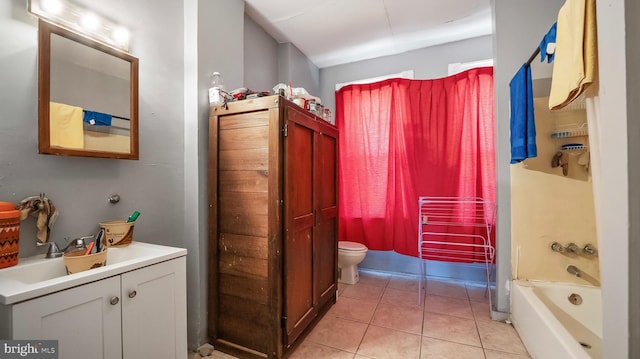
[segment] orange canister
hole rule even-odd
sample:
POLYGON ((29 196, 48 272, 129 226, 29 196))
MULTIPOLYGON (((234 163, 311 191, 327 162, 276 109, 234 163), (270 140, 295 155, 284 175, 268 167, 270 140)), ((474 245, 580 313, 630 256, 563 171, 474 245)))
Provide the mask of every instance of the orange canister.
POLYGON ((10 267, 18 264, 19 244, 20 211, 16 209, 14 204, 10 202, 0 202, 0 269, 10 267))

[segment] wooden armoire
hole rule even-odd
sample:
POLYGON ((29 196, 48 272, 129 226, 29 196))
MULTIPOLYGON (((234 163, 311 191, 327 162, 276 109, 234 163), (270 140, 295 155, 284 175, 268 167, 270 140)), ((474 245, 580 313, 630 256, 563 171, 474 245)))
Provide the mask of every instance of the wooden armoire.
POLYGON ((211 107, 209 125, 208 182, 209 204, 209 338, 217 349, 242 358, 281 358, 296 344, 296 340, 335 303, 337 288, 337 239, 338 217, 337 188, 337 149, 338 131, 334 126, 282 97, 277 95, 229 103, 211 107))

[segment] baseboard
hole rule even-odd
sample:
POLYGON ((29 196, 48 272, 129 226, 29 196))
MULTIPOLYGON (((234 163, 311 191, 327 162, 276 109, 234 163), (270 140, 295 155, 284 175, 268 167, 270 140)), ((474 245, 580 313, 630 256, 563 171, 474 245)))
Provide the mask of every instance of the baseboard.
MULTIPOLYGON (((360 263, 359 268, 416 275, 421 275, 421 270, 420 266, 421 262, 418 258, 401 254, 391 251, 381 251, 369 250, 364 260, 360 263)), ((465 263, 445 262, 425 260, 426 268, 426 275, 430 277, 437 277, 470 282, 486 283, 486 268, 484 263, 465 263)), ((490 268, 491 272, 491 277, 495 279, 495 267, 493 264, 490 268)))

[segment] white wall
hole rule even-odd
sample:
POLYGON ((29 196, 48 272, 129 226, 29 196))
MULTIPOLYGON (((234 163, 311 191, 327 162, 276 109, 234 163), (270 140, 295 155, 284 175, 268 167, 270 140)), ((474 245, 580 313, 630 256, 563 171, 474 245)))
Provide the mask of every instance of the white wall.
POLYGON ((247 15, 245 15, 244 40, 244 80, 244 86, 254 91, 271 91, 274 86, 278 83, 278 43, 247 15))
MULTIPOLYGON (((585 108, 577 109, 574 105, 559 111, 549 111, 549 87, 541 91, 543 95, 534 97, 537 156, 511 166, 511 250, 512 275, 514 279, 575 283, 581 285, 589 284, 600 285, 599 259, 595 256, 551 252, 551 243, 557 242, 564 246, 574 243, 581 249, 588 244, 598 247, 597 238, 592 181, 586 167, 579 164, 581 156, 590 154, 577 151, 564 151, 561 160, 567 163, 567 175, 563 174, 564 169, 559 166, 552 168, 552 159, 558 152, 563 144, 574 143, 581 143, 588 147, 589 136, 551 139, 550 133, 559 129, 575 128, 588 122, 585 108), (565 270, 568 265, 575 265, 583 273, 579 279, 565 270)), ((539 82, 534 80, 534 89, 539 82)))
MULTIPOLYGON (((244 86, 246 74, 237 59, 244 57, 243 1, 171 0, 76 0, 96 11, 129 26, 133 33, 131 53, 140 58, 140 161, 37 155, 37 29, 35 19, 27 13, 25 0, 0 1, 0 116, 0 200, 16 202, 29 195, 46 192, 62 212, 53 230, 53 239, 60 242, 64 236, 77 236, 96 232, 98 220, 127 217, 134 208, 142 212, 135 231, 136 240, 188 248, 188 302, 189 344, 191 349, 206 340, 207 292, 207 241, 206 164, 208 106, 206 96, 210 72, 222 71, 227 89, 244 86), (114 191, 123 197, 118 205, 107 204, 107 196, 114 191)), ((620 41, 605 41, 601 39, 627 39, 627 63, 640 63, 635 39, 640 35, 636 19, 640 12, 636 0, 626 0, 627 34, 626 38, 623 1, 598 1, 601 84, 607 91, 601 105, 611 122, 602 138, 608 161, 603 182, 603 212, 608 213, 606 231, 607 243, 601 249, 604 312, 605 358, 637 357, 639 342, 639 286, 629 275, 631 267, 638 274, 639 239, 629 243, 629 232, 636 239, 640 196, 636 188, 628 189, 627 183, 638 183, 639 125, 632 117, 626 130, 627 113, 639 113, 640 101, 623 101, 624 97, 638 98, 638 69, 624 67, 625 45, 620 41), (629 205, 633 222, 621 214, 620 208, 629 205), (620 140, 627 132, 630 152, 625 142, 620 140)), ((492 0, 497 34, 493 46, 489 37, 462 41, 456 49, 436 47, 339 67, 317 70, 291 48, 284 48, 285 59, 297 59, 296 71, 280 67, 278 78, 288 80, 289 74, 298 74, 304 87, 322 86, 320 97, 333 108, 333 87, 335 83, 416 68, 416 79, 446 76, 444 63, 474 61, 496 55, 496 111, 498 122, 498 242, 499 280, 509 278, 510 227, 509 218, 508 82, 548 28, 563 1, 492 0)), ((31 218, 21 225, 21 257, 42 253, 35 246, 35 226, 31 218)), ((508 311, 508 297, 501 287, 498 298, 499 310, 508 311)))
POLYGON ((187 286, 188 290, 187 313, 188 343, 190 348, 195 348, 205 341, 207 328, 206 321, 207 286, 206 281, 206 251, 202 248, 207 248, 205 238, 206 226, 201 220, 207 216, 201 213, 205 201, 201 198, 204 191, 199 184, 202 180, 199 168, 202 162, 198 155, 204 145, 199 143, 205 139, 204 129, 208 128, 203 110, 206 106, 202 104, 202 92, 198 89, 204 86, 204 81, 199 71, 198 42, 198 8, 199 0, 184 0, 184 48, 183 52, 184 64, 183 72, 184 90, 184 128, 183 139, 184 143, 183 166, 185 177, 183 188, 179 189, 184 193, 184 200, 182 204, 184 223, 184 238, 192 238, 186 247, 189 255, 187 263, 187 286))
POLYGON ((452 63, 469 62, 493 58, 493 45, 491 36, 480 37, 416 50, 396 55, 386 56, 374 59, 355 62, 321 69, 320 74, 321 89, 320 94, 324 105, 328 107, 335 113, 335 84, 347 82, 401 72, 407 70, 414 70, 414 79, 434 79, 448 76, 448 65, 452 63))
MULTIPOLYGON (((139 210, 141 215, 136 223, 134 240, 185 247, 189 240, 184 237, 183 200, 183 95, 184 91, 182 79, 183 59, 183 32, 182 3, 170 0, 152 1, 139 1, 115 0, 107 2, 95 0, 78 2, 130 28, 133 34, 131 53, 140 59, 139 86, 140 160, 136 161, 43 155, 37 154, 37 20, 27 13, 27 1, 11 0, 0 3, 0 86, 1 92, 0 105, 3 110, 0 114, 0 197, 5 201, 17 202, 28 196, 44 192, 49 196, 60 211, 60 215, 52 230, 52 240, 62 244, 65 238, 97 233, 98 221, 127 217, 134 210, 139 210), (110 193, 118 193, 122 198, 119 204, 109 204, 107 198, 110 193)), ((32 217, 21 223, 20 257, 44 253, 42 248, 35 247, 35 223, 32 217)))
POLYGON ((244 59, 244 74, 245 82, 244 86, 254 91, 272 91, 273 87, 279 83, 288 84, 290 81, 293 87, 303 87, 312 95, 319 96, 319 69, 294 45, 290 43, 279 44, 252 19, 245 14, 244 41, 245 54, 244 59))
POLYGON ((290 43, 279 44, 278 51, 278 83, 290 84, 295 88, 301 87, 306 89, 312 96, 319 96, 320 90, 320 73, 318 67, 313 64, 297 47, 290 43))
MULTIPOLYGON (((631 198, 628 159, 638 157, 631 152, 625 134, 638 141, 637 133, 627 132, 627 123, 632 124, 636 121, 626 107, 636 102, 638 98, 627 92, 627 71, 638 72, 634 69, 639 58, 631 59, 625 54, 628 44, 638 47, 631 35, 625 45, 625 10, 623 1, 602 1, 597 4, 600 115, 599 121, 602 125, 598 130, 600 145, 600 185, 594 178, 597 220, 599 225, 598 232, 601 247, 600 252, 603 308, 603 358, 631 358, 629 348, 633 346, 638 347, 638 343, 630 340, 630 288, 638 288, 638 282, 632 280, 629 265, 630 261, 637 261, 638 250, 631 251, 629 237, 630 226, 638 226, 638 223, 629 223, 629 204, 638 202, 638 194, 631 198)), ((637 21, 632 17, 628 24, 637 21)))
MULTIPOLYGON (((97 232, 99 221, 126 217, 134 210, 139 210, 141 215, 136 224, 134 240, 187 248, 188 312, 189 347, 194 348, 207 340, 207 206, 206 169, 208 137, 208 104, 206 95, 209 82, 208 73, 221 71, 229 88, 241 87, 243 83, 243 67, 237 63, 243 56, 244 1, 240 0, 209 1, 203 0, 115 0, 111 1, 81 0, 74 1, 126 26, 132 31, 131 54, 139 58, 139 91, 140 161, 135 161, 42 155, 37 154, 37 21, 27 11, 27 2, 23 0, 0 1, 0 105, 0 200, 17 202, 28 196, 46 192, 60 211, 60 216, 52 231, 52 239, 61 244, 65 236, 76 237, 97 232), (122 199, 117 205, 108 204, 107 197, 112 193, 119 193, 122 199), (212 23, 212 16, 225 13, 212 23)), ((35 247, 35 222, 31 217, 21 224, 20 257, 44 253, 44 249, 35 247)))
MULTIPOLYGON (((115 76, 83 66, 79 66, 68 61, 51 61, 50 68, 50 101, 68 104, 80 107, 86 110, 101 112, 126 118, 130 118, 130 80, 115 76), (108 96, 96 96, 101 93, 109 93, 114 95, 108 96), (68 80, 71 78, 78 79, 73 81, 68 80)), ((127 72, 130 65, 122 60, 127 72)))
MULTIPOLYGON (((62 244, 65 236, 74 237, 97 233, 98 221, 125 218, 134 210, 139 210, 142 214, 137 223, 134 238, 162 244, 183 245, 182 193, 173 189, 183 187, 182 160, 183 138, 182 103, 183 98, 182 71, 182 18, 169 15, 182 12, 181 4, 169 0, 131 2, 123 0, 112 0, 107 8, 102 1, 86 1, 82 2, 104 15, 116 19, 131 29, 133 33, 132 54, 142 59, 139 78, 140 160, 136 161, 41 155, 37 154, 37 23, 35 18, 27 13, 27 2, 21 0, 3 1, 0 7, 0 71, 2 94, 0 100, 3 110, 0 115, 0 195, 4 201, 17 202, 28 196, 44 192, 49 196, 60 211, 60 215, 52 230, 52 239, 62 244), (123 200, 113 206, 106 201, 110 193, 118 193, 123 200), (161 53, 156 45, 162 43, 164 49, 161 53)), ((35 246, 35 221, 31 217, 21 224, 20 257, 44 252, 35 246)))
MULTIPOLYGON (((640 48, 637 44, 637 40, 640 36, 640 24, 637 20, 640 15, 640 3, 635 0, 625 0, 625 30, 627 34, 626 39, 626 63, 635 65, 627 67, 626 71, 627 83, 627 113, 633 115, 627 116, 628 168, 629 183, 640 183, 640 123, 636 114, 640 113, 640 90, 640 72, 637 66, 640 61, 640 48)), ((640 285, 636 276, 631 274, 640 273, 640 225, 640 188, 636 186, 629 186, 628 190, 629 206, 629 218, 630 226, 628 242, 629 278, 629 311, 627 316, 629 321, 629 358, 640 358, 640 285)), ((606 329, 615 325, 614 318, 606 322, 606 329)), ((624 255, 624 248, 620 248, 615 255, 624 255)), ((617 309, 617 316, 624 315, 624 309, 617 309)), ((599 12, 597 16, 605 16, 605 12, 599 12)), ((607 346, 607 350, 615 350, 614 348, 607 346)), ((624 30, 617 26, 618 31, 624 30)), ((617 18, 609 15, 606 17, 617 18)), ((614 243, 611 248, 616 248, 614 243)), ((615 275, 615 271, 610 274, 615 275)))
MULTIPOLYGON (((638 272, 640 250, 638 236, 640 192, 634 187, 630 187, 628 183, 637 183, 639 179, 640 127, 634 114, 640 110, 638 101, 640 73, 635 66, 625 65, 638 63, 640 56, 636 39, 640 32, 636 19, 640 12, 640 8, 635 0, 619 1, 597 1, 600 117, 602 125, 598 132, 600 144, 601 168, 599 181, 594 178, 596 212, 600 250, 600 265, 603 294, 603 358, 637 358, 640 354, 640 310, 639 305, 640 286, 635 276, 630 275, 638 272)), ((499 211, 498 218, 508 218, 504 212, 509 201, 508 142, 508 121, 509 117, 508 100, 508 82, 524 57, 528 59, 527 41, 540 42, 529 37, 529 33, 540 26, 544 19, 557 16, 557 11, 564 1, 558 1, 553 4, 521 0, 493 0, 496 28, 497 74, 496 98, 498 109, 498 148, 499 211)), ((500 223, 498 230, 500 244, 508 239, 510 223, 500 223)), ((508 280, 506 274, 498 272, 498 276, 508 280)), ((504 261, 503 254, 499 254, 499 260, 504 261)))
POLYGON ((208 199, 207 194, 208 126, 209 108, 207 90, 210 85, 210 74, 216 71, 221 72, 226 89, 233 89, 243 86, 244 76, 242 61, 244 54, 244 0, 184 0, 184 49, 177 54, 182 55, 185 63, 182 79, 185 83, 184 100, 184 146, 182 154, 184 161, 184 187, 173 189, 175 191, 183 190, 184 202, 182 214, 184 218, 184 235, 189 252, 187 277, 188 281, 188 313, 189 347, 194 348, 207 341, 208 300, 208 199))
POLYGON ((492 0, 495 39, 494 46, 495 60, 494 85, 496 105, 495 109, 496 113, 497 187, 497 260, 498 266, 496 276, 497 287, 496 310, 505 313, 509 313, 508 283, 511 279, 511 238, 510 149, 510 134, 509 83, 513 76, 522 64, 528 59, 557 18, 557 12, 565 0, 555 0, 542 2, 526 0, 492 0))

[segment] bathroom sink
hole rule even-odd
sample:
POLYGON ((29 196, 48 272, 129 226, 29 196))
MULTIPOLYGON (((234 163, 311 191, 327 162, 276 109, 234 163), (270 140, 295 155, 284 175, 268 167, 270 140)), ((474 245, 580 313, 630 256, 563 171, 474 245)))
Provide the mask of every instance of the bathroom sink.
MULTIPOLYGON (((19 259, 19 265, 0 270, 0 284, 3 280, 16 281, 21 283, 30 284, 40 282, 67 275, 64 263, 62 258, 56 258, 44 260, 39 260, 39 258, 31 257, 33 258, 19 259)), ((0 289, 0 293, 5 290, 0 289)), ((39 257, 43 257, 41 254, 39 257)))
POLYGON ((136 241, 125 247, 109 247, 107 255, 107 266, 67 275, 63 258, 46 259, 43 254, 32 257, 19 259, 18 265, 0 270, 0 304, 11 304, 54 292, 106 278, 160 262, 186 255, 186 249, 152 244, 136 241))

